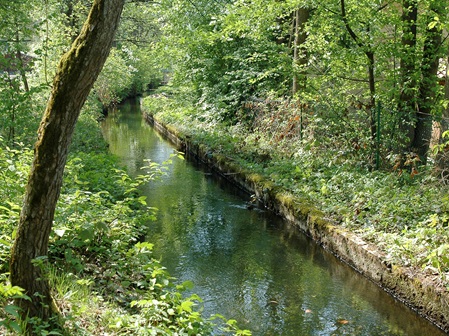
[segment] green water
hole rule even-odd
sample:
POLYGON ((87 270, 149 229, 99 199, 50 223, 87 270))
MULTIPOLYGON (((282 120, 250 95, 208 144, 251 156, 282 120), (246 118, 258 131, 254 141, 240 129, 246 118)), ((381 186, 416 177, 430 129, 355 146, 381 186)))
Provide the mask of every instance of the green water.
MULTIPOLYGON (((237 320, 240 327, 251 329, 254 335, 433 335, 445 335, 436 328, 334 257, 297 230, 270 213, 261 209, 247 209, 248 196, 225 181, 216 177, 193 161, 174 160, 167 174, 161 181, 149 184, 143 191, 148 197, 149 204, 159 209, 158 220, 149 226, 147 240, 155 244, 155 253, 179 283, 189 279, 195 283, 193 291, 203 297, 204 317, 217 313, 237 320)), ((146 158, 161 163, 174 152, 174 148, 143 121, 139 107, 134 100, 121 106, 119 110, 110 114, 103 124, 103 131, 112 152, 118 155, 131 174, 139 174, 146 158)))

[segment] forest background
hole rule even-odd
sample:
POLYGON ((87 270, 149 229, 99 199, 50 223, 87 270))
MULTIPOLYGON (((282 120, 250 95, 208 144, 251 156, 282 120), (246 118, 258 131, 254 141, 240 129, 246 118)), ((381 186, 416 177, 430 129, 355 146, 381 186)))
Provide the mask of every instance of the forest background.
MULTIPOLYGON (((153 166, 137 180, 131 179, 108 153, 97 122, 105 109, 112 107, 127 97, 158 88, 154 94, 144 99, 143 106, 163 121, 193 135, 217 152, 232 156, 240 166, 272 179, 274 186, 319 207, 329 219, 377 245, 385 254, 386 260, 397 265, 410 266, 437 278, 444 289, 449 287, 448 195, 447 191, 448 161, 447 146, 449 107, 447 1, 273 1, 269 0, 231 1, 164 0, 159 2, 127 1, 110 56, 89 97, 77 126, 54 223, 48 257, 38 261, 51 279, 66 330, 95 333, 99 330, 133 334, 148 319, 161 330, 206 330, 213 327, 193 309, 199 298, 182 299, 180 294, 171 290, 169 276, 151 255, 151 243, 137 243, 155 213, 137 193, 138 183, 146 183, 164 170, 153 166), (123 271, 143 261, 148 262, 148 268, 137 274, 123 271), (116 269, 105 271, 111 249, 117 252, 116 269)), ((0 2, 0 65, 2 80, 0 84, 0 162, 1 168, 0 240, 2 312, 2 327, 16 333, 24 330, 24 323, 11 299, 26 294, 8 283, 9 257, 18 221, 37 128, 48 98, 57 62, 76 37, 91 5, 87 0, 56 0, 0 2)), ((36 333, 64 332, 54 327, 62 322, 37 319, 31 320, 36 333)), ((223 328, 244 334, 232 320, 225 321, 223 328)))

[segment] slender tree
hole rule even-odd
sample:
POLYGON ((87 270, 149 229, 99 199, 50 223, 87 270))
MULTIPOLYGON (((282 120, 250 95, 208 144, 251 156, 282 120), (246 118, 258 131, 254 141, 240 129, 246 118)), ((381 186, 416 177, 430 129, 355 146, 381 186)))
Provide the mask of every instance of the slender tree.
MULTIPOLYGON (((370 119, 371 137, 374 142, 376 137, 377 132, 377 128, 374 116, 372 110, 375 106, 376 89, 375 84, 375 57, 373 48, 370 42, 363 41, 354 31, 351 26, 349 22, 346 10, 345 0, 340 0, 341 10, 341 16, 346 29, 351 37, 360 49, 364 51, 368 61, 368 80, 369 84, 370 100, 367 107, 367 111, 370 115, 370 119)), ((366 27, 367 31, 370 32, 369 22, 366 27)))
POLYGON ((49 318, 54 312, 55 307, 52 301, 49 284, 41 267, 34 260, 47 256, 49 237, 62 182, 63 173, 74 128, 81 109, 109 53, 125 0, 94 0, 90 13, 79 36, 74 42, 71 49, 61 58, 53 84, 53 89, 39 128, 33 163, 29 177, 19 224, 11 256, 10 273, 12 284, 24 288, 31 301, 18 300, 17 304, 21 307, 23 316, 49 318))
MULTIPOLYGON (((293 51, 294 49, 293 62, 295 67, 303 68, 307 63, 307 54, 305 49, 303 46, 306 41, 307 35, 305 30, 305 26, 309 18, 310 14, 310 10, 307 8, 300 8, 295 11, 295 18, 294 23, 295 29, 294 44, 293 51)), ((301 68, 299 73, 295 72, 293 78, 292 94, 294 95, 298 90, 305 88, 306 82, 306 78, 304 74, 304 70, 301 68)))
POLYGON ((401 18, 402 24, 402 28, 400 66, 400 74, 401 78, 399 104, 398 102, 401 135, 406 138, 401 143, 401 151, 406 151, 408 144, 414 136, 413 118, 416 108, 417 100, 416 87, 417 83, 416 72, 416 60, 417 28, 418 6, 417 1, 413 0, 404 0, 402 6, 402 14, 401 18))
MULTIPOLYGON (((439 151, 437 155, 436 160, 437 165, 436 167, 441 174, 441 177, 446 180, 449 175, 448 167, 449 169, 449 154, 447 151, 447 147, 443 146, 439 151)), ((442 114, 442 118, 440 124, 439 144, 443 145, 447 142, 447 138, 443 137, 443 133, 449 130, 449 104, 444 109, 442 114)), ((449 55, 447 55, 446 62, 445 80, 444 89, 444 97, 446 101, 449 101, 449 55)))

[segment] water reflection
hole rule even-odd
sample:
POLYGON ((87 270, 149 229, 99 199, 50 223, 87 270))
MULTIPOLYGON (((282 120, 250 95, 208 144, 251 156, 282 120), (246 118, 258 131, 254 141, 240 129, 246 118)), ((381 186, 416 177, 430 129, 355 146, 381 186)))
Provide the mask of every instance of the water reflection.
MULTIPOLYGON (((144 192, 148 197, 150 205, 159 208, 158 220, 149 227, 148 239, 155 244, 155 253, 162 257, 162 262, 179 281, 192 280, 195 284, 194 291, 204 299, 204 316, 216 313, 238 320, 240 326, 251 329, 255 335, 444 335, 440 331, 392 298, 304 236, 278 218, 260 209, 248 210, 245 205, 248 197, 224 181, 213 177, 193 162, 175 160, 168 173, 161 181, 146 186, 144 192)), ((173 152, 173 148, 143 122, 137 105, 128 104, 123 106, 119 112, 111 114, 104 123, 103 130, 112 152, 120 156, 132 174, 138 174, 145 158, 161 163, 173 152)))

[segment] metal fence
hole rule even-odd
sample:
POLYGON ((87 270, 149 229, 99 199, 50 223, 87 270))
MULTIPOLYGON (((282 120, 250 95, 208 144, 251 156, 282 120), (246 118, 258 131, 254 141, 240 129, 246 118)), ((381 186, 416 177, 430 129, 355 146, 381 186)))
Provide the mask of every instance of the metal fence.
MULTIPOLYGON (((271 143, 276 144, 280 142, 287 146, 297 146, 298 141, 308 141, 314 139, 325 139, 322 143, 334 141, 336 147, 347 147, 355 152, 364 150, 364 153, 377 169, 384 165, 388 154, 392 152, 395 145, 394 141, 399 131, 399 120, 401 116, 397 110, 390 109, 378 101, 375 107, 370 108, 362 104, 345 107, 341 106, 337 107, 326 101, 316 102, 312 104, 291 100, 280 100, 262 99, 253 97, 244 102, 238 118, 252 131, 262 132, 270 138, 271 143), (371 134, 371 123, 375 123, 375 135, 371 134)), ((431 148, 440 143, 442 130, 448 129, 449 119, 428 114, 424 115, 421 114, 420 118, 428 118, 432 125, 432 130, 430 140, 431 148)))

